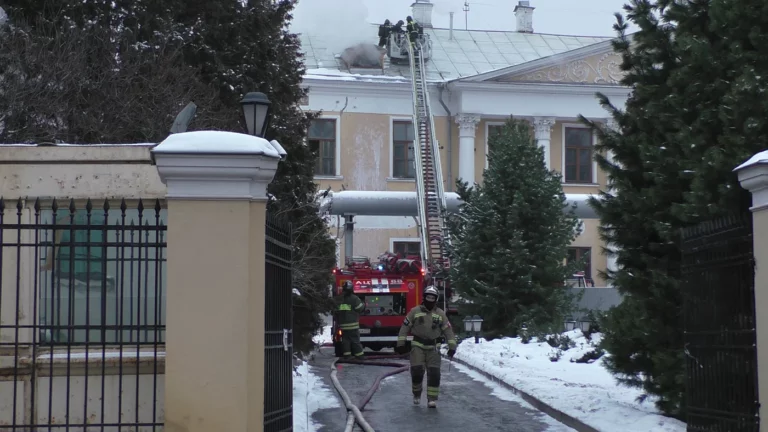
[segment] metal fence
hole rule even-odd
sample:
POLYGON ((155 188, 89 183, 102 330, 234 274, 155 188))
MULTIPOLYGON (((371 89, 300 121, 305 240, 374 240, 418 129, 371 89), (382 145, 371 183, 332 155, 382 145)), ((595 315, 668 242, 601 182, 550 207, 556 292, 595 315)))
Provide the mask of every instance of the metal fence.
POLYGON ((293 430, 293 409, 292 405, 293 395, 293 374, 292 287, 292 247, 290 226, 268 212, 266 225, 265 252, 265 366, 264 377, 265 385, 264 428, 265 432, 285 432, 293 430))
POLYGON ((162 404, 164 384, 166 214, 160 201, 92 201, 20 200, 11 202, 0 200, 0 391, 0 430, 21 431, 122 431, 141 432, 162 430, 163 420, 162 404))
POLYGON ((754 290, 754 265, 751 215, 747 212, 706 222, 683 231, 682 252, 684 335, 686 362, 686 383, 688 431, 705 432, 758 432, 759 428, 754 290))

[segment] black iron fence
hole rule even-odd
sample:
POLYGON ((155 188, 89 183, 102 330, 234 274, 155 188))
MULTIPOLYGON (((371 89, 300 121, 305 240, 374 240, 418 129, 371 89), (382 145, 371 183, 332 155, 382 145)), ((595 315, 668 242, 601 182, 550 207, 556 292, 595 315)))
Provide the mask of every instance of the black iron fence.
POLYGON ((123 431, 140 432, 162 430, 163 420, 162 404, 165 349, 165 254, 166 215, 160 201, 72 201, 20 200, 11 202, 0 200, 0 430, 19 431, 123 431))
POLYGON ((292 400, 293 396, 293 366, 292 357, 293 353, 292 308, 292 247, 290 226, 268 212, 266 225, 265 258, 265 368, 264 374, 265 386, 264 428, 265 432, 287 432, 293 430, 292 400))
POLYGON ((751 214, 744 213, 709 221, 683 231, 683 285, 687 399, 688 431, 705 432, 758 432, 759 430, 754 290, 754 265, 751 214))

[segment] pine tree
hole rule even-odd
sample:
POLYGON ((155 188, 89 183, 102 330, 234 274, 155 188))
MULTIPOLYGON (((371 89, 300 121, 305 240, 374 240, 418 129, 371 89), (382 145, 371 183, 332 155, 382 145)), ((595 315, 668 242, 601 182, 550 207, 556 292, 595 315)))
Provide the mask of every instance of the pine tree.
POLYGON ((453 220, 454 236, 451 275, 452 284, 470 309, 484 318, 484 332, 488 337, 515 336, 524 322, 529 328, 545 330, 561 321, 571 306, 571 299, 563 282, 569 273, 565 260, 568 247, 579 233, 579 222, 572 209, 568 212, 559 174, 546 168, 542 150, 532 138, 529 123, 511 118, 500 131, 489 140, 489 167, 484 173, 484 183, 464 192, 467 198, 457 219, 453 220))
POLYGON ((622 304, 608 313, 604 326, 603 347, 612 354, 604 362, 621 382, 657 397, 657 406, 667 414, 684 419, 685 382, 682 316, 680 229, 718 215, 749 206, 749 198, 739 186, 732 169, 764 145, 766 104, 758 90, 765 87, 765 35, 760 30, 765 20, 765 4, 756 2, 752 5, 727 0, 694 2, 634 0, 626 9, 628 18, 641 29, 628 38, 624 19, 617 13, 615 51, 621 54, 626 75, 621 83, 634 88, 624 110, 618 110, 602 95, 601 102, 620 127, 616 132, 582 119, 596 128, 600 142, 596 159, 601 168, 606 171, 613 189, 590 201, 602 220, 601 237, 614 248, 620 270, 606 275, 625 296, 622 304), (612 161, 600 155, 612 153, 612 161))

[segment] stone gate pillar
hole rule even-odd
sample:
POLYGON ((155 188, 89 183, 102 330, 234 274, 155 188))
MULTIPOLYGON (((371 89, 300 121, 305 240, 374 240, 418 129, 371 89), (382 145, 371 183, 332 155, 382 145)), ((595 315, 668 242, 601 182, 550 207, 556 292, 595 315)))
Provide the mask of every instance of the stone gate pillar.
POLYGON ((170 432, 248 432, 263 431, 264 415, 265 249, 266 189, 276 171, 280 155, 266 140, 248 135, 226 132, 201 131, 173 134, 153 149, 152 154, 161 179, 167 186, 168 214, 167 257, 167 296, 165 402, 165 431, 170 432))

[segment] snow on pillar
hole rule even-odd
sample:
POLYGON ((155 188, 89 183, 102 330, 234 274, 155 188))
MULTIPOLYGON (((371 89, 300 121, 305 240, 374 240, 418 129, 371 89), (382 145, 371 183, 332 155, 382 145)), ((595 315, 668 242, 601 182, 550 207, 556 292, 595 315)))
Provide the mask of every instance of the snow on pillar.
POLYGON ((467 181, 471 187, 475 182, 475 139, 476 127, 480 120, 479 115, 473 114, 457 114, 456 121, 459 126, 459 178, 463 181, 467 181))
POLYGON ((535 134, 535 137, 539 146, 543 148, 544 152, 544 158, 547 169, 551 169, 551 130, 555 123, 555 118, 551 117, 535 117, 533 122, 535 134))

